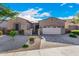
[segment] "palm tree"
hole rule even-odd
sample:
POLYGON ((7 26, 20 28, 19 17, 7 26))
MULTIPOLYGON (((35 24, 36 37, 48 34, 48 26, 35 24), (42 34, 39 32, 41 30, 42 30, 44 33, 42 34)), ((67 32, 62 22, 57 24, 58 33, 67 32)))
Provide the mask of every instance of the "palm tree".
POLYGON ((0 4, 0 19, 2 20, 6 20, 8 18, 15 18, 15 16, 19 13, 15 12, 9 8, 7 8, 4 4, 0 4))

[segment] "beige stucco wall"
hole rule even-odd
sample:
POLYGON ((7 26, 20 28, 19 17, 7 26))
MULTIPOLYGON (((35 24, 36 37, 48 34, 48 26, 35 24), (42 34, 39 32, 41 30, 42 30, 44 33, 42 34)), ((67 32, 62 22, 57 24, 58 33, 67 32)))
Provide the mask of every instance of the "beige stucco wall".
POLYGON ((32 29, 28 29, 30 30, 26 30, 24 31, 25 35, 32 35, 32 29))
MULTIPOLYGON (((24 30, 25 35, 28 31, 29 29, 29 32, 31 28, 29 27, 31 27, 31 23, 30 22, 25 20, 25 19, 20 18, 16 18, 16 20, 9 20, 7 23, 7 29, 14 29, 14 24, 15 24, 19 23, 20 25, 20 30, 24 30)), ((30 32, 29 33, 30 35, 30 32)))

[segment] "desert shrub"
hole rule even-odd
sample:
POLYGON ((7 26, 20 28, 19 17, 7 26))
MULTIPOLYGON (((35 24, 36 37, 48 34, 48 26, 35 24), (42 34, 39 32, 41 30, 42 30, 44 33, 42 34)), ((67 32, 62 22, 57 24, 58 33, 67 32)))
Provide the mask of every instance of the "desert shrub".
POLYGON ((36 38, 30 37, 29 39, 29 43, 32 44, 34 43, 34 39, 36 38))
POLYGON ((0 31, 0 36, 4 34, 2 33, 4 32, 0 31))
POLYGON ((34 41, 35 38, 31 37, 29 39, 30 41, 34 41))
POLYGON ((24 35, 24 30, 19 30, 19 34, 22 35, 24 35))
POLYGON ((71 33, 70 32, 69 37, 77 38, 77 35, 73 33, 71 33))
POLYGON ((75 33, 73 34, 79 35, 79 30, 72 30, 71 33, 75 33))
POLYGON ((21 48, 26 48, 30 46, 26 44, 25 44, 21 46, 23 47, 21 48))
POLYGON ((65 33, 70 33, 71 31, 67 29, 66 28, 65 33))

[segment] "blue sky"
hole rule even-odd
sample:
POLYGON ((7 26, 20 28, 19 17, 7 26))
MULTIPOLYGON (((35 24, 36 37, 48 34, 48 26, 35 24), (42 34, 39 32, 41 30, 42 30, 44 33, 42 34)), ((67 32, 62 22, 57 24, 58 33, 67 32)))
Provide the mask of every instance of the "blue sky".
POLYGON ((18 12, 24 12, 24 11, 28 11, 32 9, 36 11, 39 11, 37 13, 30 16, 32 16, 37 18, 46 18, 46 17, 57 17, 57 18, 63 18, 64 19, 64 18, 72 18, 77 12, 79 12, 79 4, 78 3, 7 3, 7 4, 4 4, 13 10, 15 11, 18 11, 18 12), (42 16, 38 17, 39 15, 42 15, 42 16), (39 15, 36 15, 38 13, 39 15), (44 16, 42 17, 42 16, 44 16), (39 9, 40 9, 40 10, 39 9), (43 15, 42 14, 43 14, 43 15))

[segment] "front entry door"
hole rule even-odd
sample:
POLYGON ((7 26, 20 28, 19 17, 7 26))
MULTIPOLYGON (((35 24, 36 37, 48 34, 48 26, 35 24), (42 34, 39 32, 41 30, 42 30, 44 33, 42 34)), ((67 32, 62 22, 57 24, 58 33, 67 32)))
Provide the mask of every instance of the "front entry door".
POLYGON ((16 31, 20 30, 20 24, 15 24, 15 30, 18 30, 16 31))
POLYGON ((32 34, 37 35, 38 35, 39 24, 36 24, 33 29, 32 32, 32 34))

